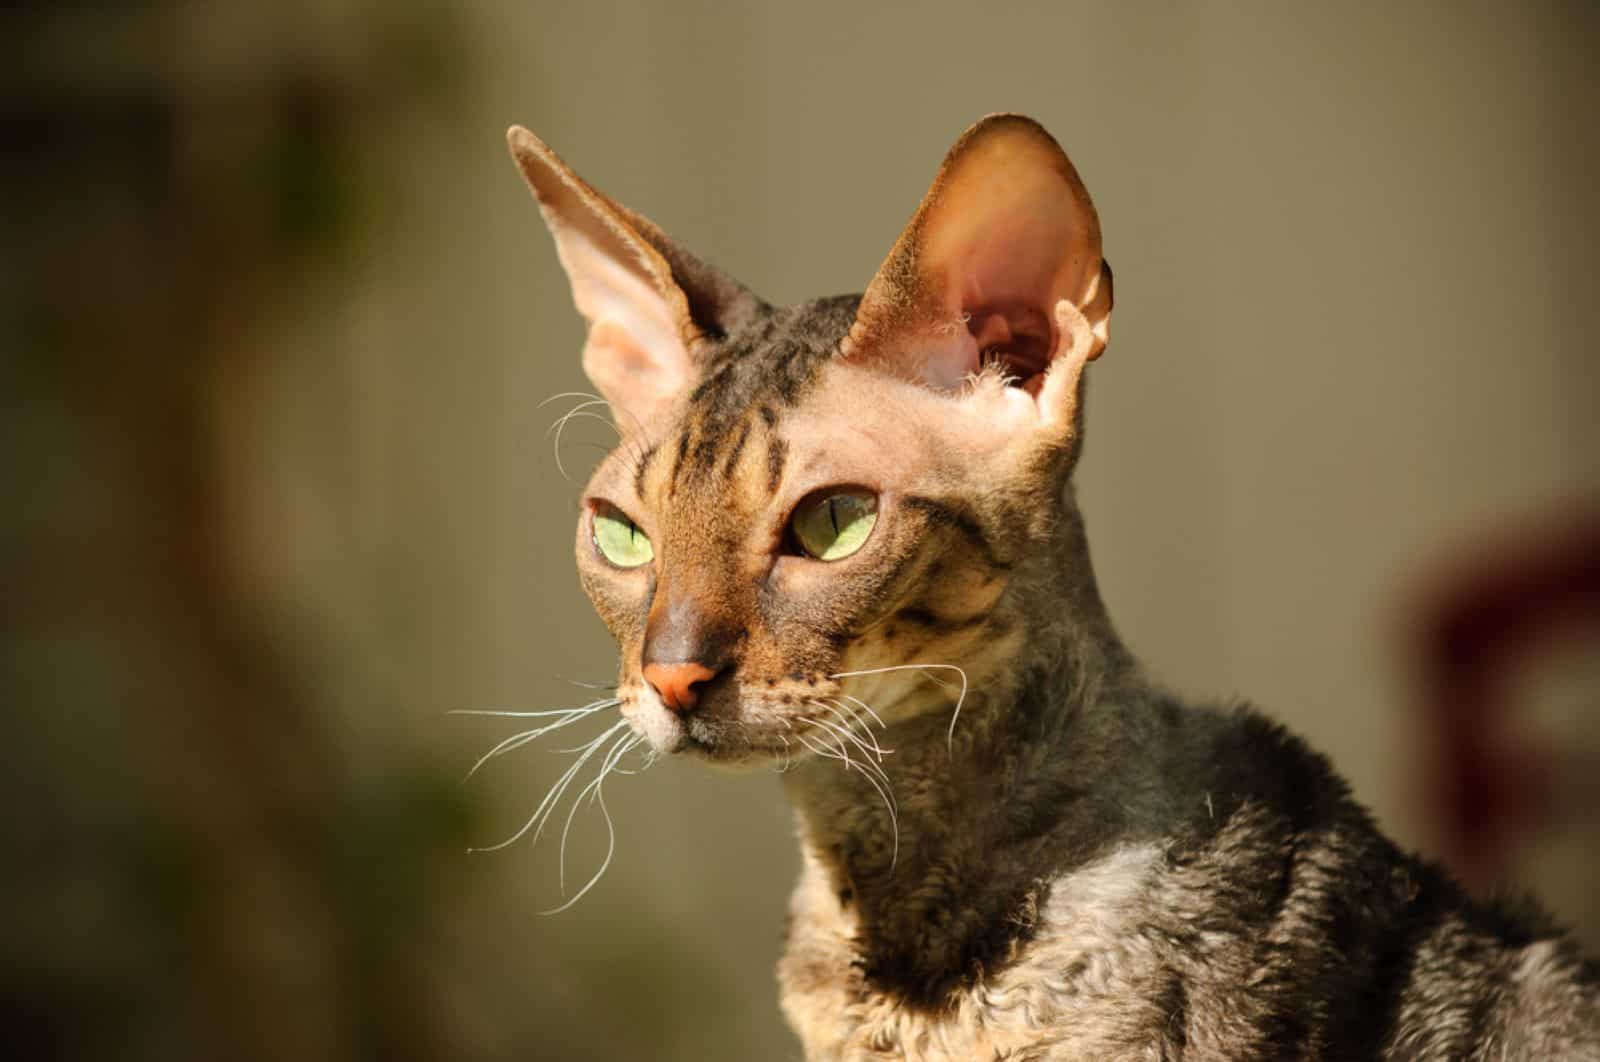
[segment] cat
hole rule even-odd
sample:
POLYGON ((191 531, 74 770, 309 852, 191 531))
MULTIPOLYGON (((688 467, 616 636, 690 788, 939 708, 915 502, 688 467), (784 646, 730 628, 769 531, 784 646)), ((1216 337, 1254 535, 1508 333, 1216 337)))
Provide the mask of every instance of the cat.
POLYGON ((609 407, 623 442, 587 484, 575 543, 581 582, 622 653, 617 692, 629 745, 729 765, 778 765, 797 818, 803 864, 778 973, 782 1006, 809 1059, 1600 1059, 1600 971, 1536 911, 1472 899, 1438 867, 1400 850, 1378 830, 1324 758, 1251 708, 1184 704, 1147 677, 1118 638, 1097 591, 1071 477, 1082 444, 1085 366, 1106 348, 1113 289, 1095 209, 1071 161, 1040 124, 1019 115, 992 115, 963 133, 865 293, 775 308, 587 184, 529 131, 510 130, 511 153, 540 205, 588 330, 582 366, 609 407))

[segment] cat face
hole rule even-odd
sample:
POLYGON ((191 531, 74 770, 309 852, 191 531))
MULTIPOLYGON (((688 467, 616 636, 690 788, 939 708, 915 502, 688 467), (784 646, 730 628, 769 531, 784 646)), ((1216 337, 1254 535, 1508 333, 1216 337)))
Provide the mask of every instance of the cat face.
POLYGON ((940 687, 913 680, 867 689, 839 673, 928 661, 958 663, 974 679, 1018 632, 995 606, 1002 597, 1021 536, 1004 531, 1025 521, 1024 500, 984 490, 980 479, 1007 455, 988 445, 957 448, 949 440, 962 430, 987 443, 981 422, 1006 400, 997 380, 983 397, 959 401, 831 356, 851 300, 779 313, 759 332, 766 349, 745 351, 658 429, 608 458, 587 487, 575 545, 584 586, 621 647, 621 709, 659 751, 689 751, 720 760, 805 752, 805 725, 865 711, 845 697, 862 699, 887 720, 928 703, 954 704, 940 687), (774 353, 806 364, 790 394, 770 383, 774 353), (620 529, 628 536, 622 549, 611 542, 620 529))
POLYGON ((1103 348, 1111 295, 1092 205, 1055 141, 1027 119, 999 117, 978 124, 956 144, 925 201, 866 293, 776 310, 694 258, 645 221, 590 189, 530 134, 513 129, 512 150, 545 212, 590 331, 584 366, 610 405, 623 440, 586 487, 575 547, 583 585, 619 644, 621 712, 655 749, 728 762, 783 760, 823 751, 869 717, 884 723, 955 707, 960 687, 983 684, 1028 637, 1007 592, 1050 527, 1075 447, 1081 366, 1103 348))

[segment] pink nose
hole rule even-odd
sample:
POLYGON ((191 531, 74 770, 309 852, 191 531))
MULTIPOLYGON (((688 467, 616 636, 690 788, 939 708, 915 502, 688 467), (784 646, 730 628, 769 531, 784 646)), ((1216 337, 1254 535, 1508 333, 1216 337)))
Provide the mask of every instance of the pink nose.
POLYGON ((712 669, 696 662, 648 663, 642 669, 644 679, 655 689, 668 709, 681 713, 691 711, 697 703, 698 695, 695 686, 713 678, 717 674, 712 669))

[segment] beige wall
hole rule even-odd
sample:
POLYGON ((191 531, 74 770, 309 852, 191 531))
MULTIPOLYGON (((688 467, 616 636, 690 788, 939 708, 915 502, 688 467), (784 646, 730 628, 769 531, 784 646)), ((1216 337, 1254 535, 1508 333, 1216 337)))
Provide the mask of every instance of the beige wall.
MULTIPOLYGON (((1157 675, 1193 695, 1249 697, 1327 750, 1380 817, 1411 844, 1425 838, 1416 809, 1417 727, 1405 656, 1407 610, 1422 578, 1466 546, 1600 489, 1595 295, 1594 16, 1577 6, 1041 3, 1034 5, 591 3, 468 6, 459 17, 468 59, 457 117, 384 144, 395 196, 370 260, 278 335, 240 438, 240 506, 257 520, 262 585, 288 617, 355 649, 324 664, 328 684, 351 689, 350 743, 373 750, 406 733, 461 768, 509 728, 443 715, 447 707, 579 704, 563 678, 605 681, 614 673, 610 645, 578 589, 569 551, 577 489, 558 476, 545 431, 565 404, 539 405, 554 393, 587 389, 576 364, 581 334, 550 244, 501 144, 505 125, 528 124, 597 184, 777 301, 861 287, 910 213, 950 140, 983 112, 1018 109, 1042 119, 1072 154, 1100 207, 1119 294, 1110 351, 1094 368, 1081 496, 1105 593, 1127 639, 1157 675)), ((493 966, 450 970, 486 1053, 521 1029, 545 1029, 551 1058, 793 1058, 776 1011, 771 973, 794 855, 787 815, 772 777, 719 775, 668 763, 609 789, 619 848, 606 880, 568 915, 538 918, 557 895, 554 845, 471 857, 480 898, 460 928, 498 941, 493 966)), ((537 801, 563 761, 530 748, 472 781, 497 800, 482 841, 499 840, 537 801)), ((580 877, 603 850, 603 830, 589 821, 573 845, 580 877)), ((597 454, 575 444, 563 451, 580 478, 597 454)))

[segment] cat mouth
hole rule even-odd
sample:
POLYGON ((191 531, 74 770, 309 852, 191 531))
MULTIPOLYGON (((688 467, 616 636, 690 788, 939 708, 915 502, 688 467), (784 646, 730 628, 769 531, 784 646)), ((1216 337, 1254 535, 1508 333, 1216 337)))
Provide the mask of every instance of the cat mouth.
POLYGON ((672 753, 722 765, 735 766, 757 766, 783 761, 786 749, 782 739, 769 741, 734 720, 703 719, 690 716, 682 720, 681 735, 672 753))
POLYGON ((645 739, 654 751, 662 755, 682 756, 728 766, 781 764, 803 750, 779 732, 764 733, 769 728, 748 722, 743 706, 736 707, 731 713, 676 712, 659 703, 639 703, 627 716, 634 731, 645 739))

